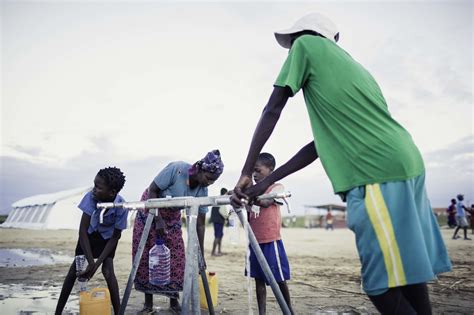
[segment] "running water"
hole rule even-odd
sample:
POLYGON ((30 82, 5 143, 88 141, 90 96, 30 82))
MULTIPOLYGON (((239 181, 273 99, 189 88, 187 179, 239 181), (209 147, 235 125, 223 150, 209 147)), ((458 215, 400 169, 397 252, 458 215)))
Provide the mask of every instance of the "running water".
POLYGON ((239 228, 238 224, 239 220, 237 215, 236 213, 232 211, 229 216, 228 218, 229 228, 229 235, 230 243, 233 245, 238 245, 239 243, 239 228))
POLYGON ((246 222, 244 222, 244 228, 246 239, 247 250, 246 253, 246 270, 247 280, 248 302, 248 313, 249 315, 253 315, 253 311, 252 307, 253 301, 253 296, 251 283, 250 270, 250 249, 249 228, 249 224, 246 222))

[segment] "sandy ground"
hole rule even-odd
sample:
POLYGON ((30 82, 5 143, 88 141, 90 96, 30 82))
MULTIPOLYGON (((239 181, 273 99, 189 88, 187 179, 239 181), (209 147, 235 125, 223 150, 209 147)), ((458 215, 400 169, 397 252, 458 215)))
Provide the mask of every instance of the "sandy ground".
MULTIPOLYGON (((318 229, 282 229, 282 235, 292 270, 292 279, 289 284, 293 307, 297 314, 310 314, 336 312, 341 313, 376 313, 375 309, 360 288, 360 264, 356 253, 354 237, 351 231, 344 229, 329 231, 318 229)), ((454 266, 453 271, 440 276, 438 281, 430 282, 429 287, 434 314, 474 314, 474 240, 451 240, 452 230, 442 228, 442 232, 454 266)), ((6 310, 10 313, 18 313, 25 310, 25 301, 42 299, 47 302, 41 312, 48 314, 53 312, 59 291, 68 268, 69 264, 57 264, 32 267, 0 267, 0 285, 3 290, 0 294, 0 309, 6 310), (23 296, 23 302, 13 312, 11 304, 9 308, 3 306, 16 297, 13 291, 24 290, 25 286, 32 286, 39 293, 23 296)), ((213 235, 212 228, 207 229, 205 250, 208 270, 217 272, 219 280, 218 304, 215 308, 216 313, 235 314, 247 314, 249 308, 248 281, 243 275, 245 255, 244 234, 240 230, 240 240, 238 245, 230 245, 226 229, 223 244, 223 256, 211 257, 210 252, 213 235)), ((51 231, 42 231, 11 229, 0 229, 0 248, 38 248, 49 249, 58 254, 72 256, 77 239, 77 232, 69 230, 51 231)), ((123 235, 116 253, 115 268, 122 294, 123 294, 131 267, 131 230, 126 230, 123 235)), ((141 309, 144 295, 132 290, 126 313, 135 315, 141 309)), ((268 287, 267 314, 277 314, 281 313, 270 287, 268 287)), ((158 314, 172 314, 168 309, 168 301, 162 297, 156 297, 155 302, 158 314)), ((107 286, 99 270, 89 286, 107 286)), ((67 307, 72 313, 77 312, 77 296, 75 292, 71 297, 67 307)), ((256 300, 254 296, 254 283, 251 281, 252 295, 252 309, 257 313, 256 300)))

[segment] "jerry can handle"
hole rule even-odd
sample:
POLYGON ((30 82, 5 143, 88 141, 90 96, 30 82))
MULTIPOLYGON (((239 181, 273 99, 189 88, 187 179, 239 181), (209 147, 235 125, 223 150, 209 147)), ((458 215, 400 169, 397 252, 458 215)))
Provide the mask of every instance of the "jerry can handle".
POLYGON ((90 293, 91 298, 94 299, 104 299, 108 298, 108 289, 104 288, 93 288, 90 293))

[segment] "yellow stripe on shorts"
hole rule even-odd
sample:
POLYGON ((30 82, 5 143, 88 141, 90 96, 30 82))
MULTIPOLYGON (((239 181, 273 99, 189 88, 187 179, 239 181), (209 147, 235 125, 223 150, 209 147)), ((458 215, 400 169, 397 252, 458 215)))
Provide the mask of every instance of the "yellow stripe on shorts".
POLYGON ((392 287, 401 286, 406 284, 406 279, 398 246, 395 236, 390 216, 381 192, 379 184, 374 184, 372 185, 366 185, 366 192, 365 203, 371 223, 373 227, 383 254, 386 269, 388 277, 388 287, 392 287))

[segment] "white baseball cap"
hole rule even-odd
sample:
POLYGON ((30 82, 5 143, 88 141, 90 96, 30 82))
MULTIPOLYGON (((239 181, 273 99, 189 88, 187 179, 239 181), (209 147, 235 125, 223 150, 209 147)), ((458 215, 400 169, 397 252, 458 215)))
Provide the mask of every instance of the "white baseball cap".
POLYGON ((326 38, 336 43, 339 33, 337 27, 330 19, 323 15, 318 13, 311 13, 299 19, 291 28, 281 31, 275 32, 275 36, 277 41, 282 47, 286 48, 290 48, 292 39, 294 34, 304 31, 313 31, 318 33, 322 35, 326 38))

